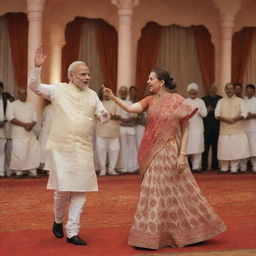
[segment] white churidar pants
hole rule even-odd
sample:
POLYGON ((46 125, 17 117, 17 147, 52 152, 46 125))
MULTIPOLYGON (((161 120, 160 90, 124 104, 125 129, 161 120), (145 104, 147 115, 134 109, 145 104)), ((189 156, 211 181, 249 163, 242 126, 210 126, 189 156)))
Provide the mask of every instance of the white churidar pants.
POLYGON ((189 155, 189 156, 191 160, 192 166, 192 170, 202 169, 201 168, 202 156, 202 153, 197 153, 199 154, 193 154, 189 155))
POLYGON ((229 163, 230 165, 230 169, 231 173, 235 173, 239 171, 238 170, 239 164, 241 160, 240 159, 238 160, 234 160, 230 161, 226 160, 220 160, 220 167, 221 171, 226 172, 229 170, 229 163))
POLYGON ((108 153, 109 163, 109 171, 112 172, 115 170, 117 161, 118 159, 120 148, 119 138, 112 138, 96 137, 96 146, 98 157, 99 164, 100 166, 100 171, 105 172, 106 172, 106 163, 107 155, 108 153))
POLYGON ((135 128, 131 127, 122 127, 121 125, 120 129, 120 133, 121 151, 120 163, 122 172, 133 172, 138 170, 139 169, 138 165, 137 152, 136 137, 135 132, 135 128))
POLYGON ((67 237, 70 238, 76 235, 78 235, 79 231, 80 223, 80 216, 86 201, 86 192, 71 192, 55 191, 54 194, 54 206, 55 222, 58 223, 62 223, 65 212, 66 205, 69 203, 68 218, 68 219, 67 223, 65 227, 66 229, 67 237))
POLYGON ((252 171, 255 172, 256 172, 256 157, 252 157, 245 159, 241 160, 240 165, 241 171, 246 172, 247 170, 247 163, 250 159, 252 166, 252 171))

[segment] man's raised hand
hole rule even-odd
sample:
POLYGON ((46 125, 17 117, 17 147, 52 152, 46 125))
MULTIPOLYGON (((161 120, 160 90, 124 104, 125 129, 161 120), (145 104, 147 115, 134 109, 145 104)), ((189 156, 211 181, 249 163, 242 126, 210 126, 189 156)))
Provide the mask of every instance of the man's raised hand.
POLYGON ((41 67, 43 64, 46 58, 46 55, 43 54, 43 50, 41 45, 40 47, 37 48, 35 52, 34 61, 35 68, 36 67, 41 67))

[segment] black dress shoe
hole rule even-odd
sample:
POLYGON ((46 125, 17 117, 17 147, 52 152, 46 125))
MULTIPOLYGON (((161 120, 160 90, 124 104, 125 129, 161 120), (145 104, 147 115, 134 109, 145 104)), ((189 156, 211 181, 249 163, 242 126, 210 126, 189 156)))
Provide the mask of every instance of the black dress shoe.
POLYGON ((63 230, 63 223, 56 223, 55 220, 53 226, 52 230, 56 238, 63 238, 64 235, 63 230))
POLYGON ((83 240, 77 235, 74 236, 70 238, 67 238, 67 242, 70 243, 74 243, 72 244, 83 246, 87 245, 86 241, 83 240))

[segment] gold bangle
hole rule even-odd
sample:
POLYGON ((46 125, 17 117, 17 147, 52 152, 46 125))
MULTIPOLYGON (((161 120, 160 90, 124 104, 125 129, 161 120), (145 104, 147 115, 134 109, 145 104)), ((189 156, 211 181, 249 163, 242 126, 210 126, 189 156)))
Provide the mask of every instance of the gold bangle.
POLYGON ((180 152, 179 154, 181 154, 185 156, 187 156, 186 153, 185 153, 181 151, 180 152))

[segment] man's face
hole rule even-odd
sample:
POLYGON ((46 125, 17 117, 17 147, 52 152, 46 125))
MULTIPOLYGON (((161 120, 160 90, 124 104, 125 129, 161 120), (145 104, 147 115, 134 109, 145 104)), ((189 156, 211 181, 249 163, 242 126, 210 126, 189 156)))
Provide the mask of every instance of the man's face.
POLYGON ((25 102, 27 97, 27 91, 24 89, 19 89, 18 94, 18 99, 23 102, 25 102))
POLYGON ((217 91, 217 87, 214 85, 213 84, 210 88, 210 94, 215 95, 216 95, 217 91))
POLYGON ((132 100, 136 100, 137 96, 137 90, 135 88, 131 88, 129 91, 129 95, 132 100))
POLYGON ((190 89, 188 93, 190 98, 193 99, 197 98, 198 94, 198 91, 194 89, 191 89, 191 91, 190 89))
POLYGON ((72 83, 82 90, 87 87, 88 87, 90 79, 91 78, 89 69, 86 65, 82 64, 78 64, 74 69, 74 70, 69 72, 69 78, 72 83))
POLYGON ((128 91, 127 87, 124 87, 124 86, 120 88, 119 91, 120 98, 124 100, 126 99, 128 95, 128 91))
POLYGON ((227 86, 226 84, 225 91, 225 92, 228 97, 232 97, 234 94, 234 86, 232 84, 228 84, 227 86))
POLYGON ((242 92, 243 88, 237 85, 237 86, 234 87, 234 92, 237 97, 242 97, 242 92))
POLYGON ((255 92, 255 90, 251 88, 247 88, 246 90, 246 94, 248 98, 250 98, 254 96, 255 92))

